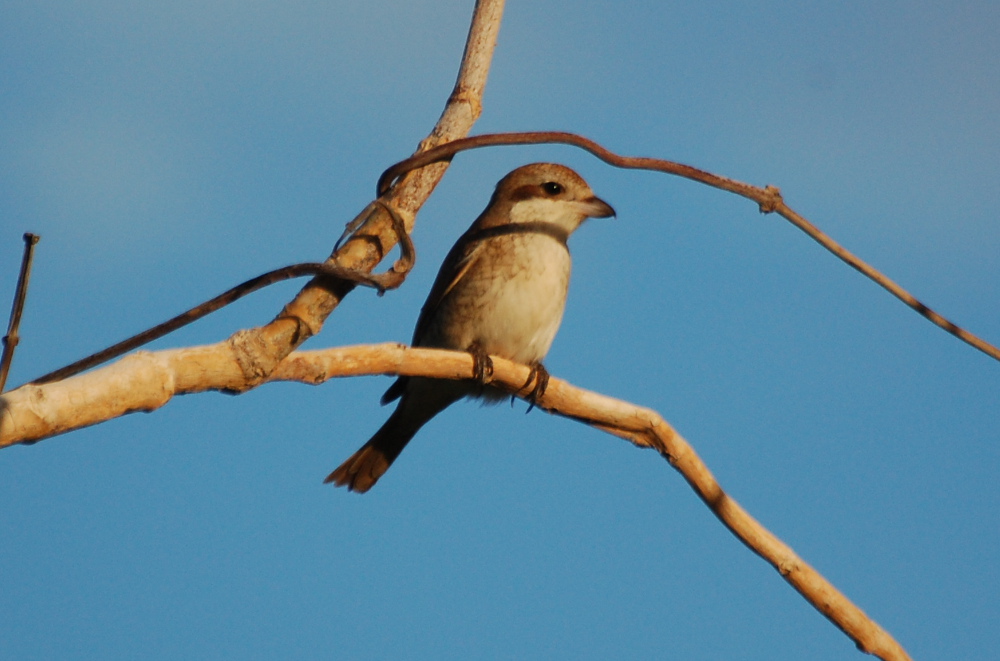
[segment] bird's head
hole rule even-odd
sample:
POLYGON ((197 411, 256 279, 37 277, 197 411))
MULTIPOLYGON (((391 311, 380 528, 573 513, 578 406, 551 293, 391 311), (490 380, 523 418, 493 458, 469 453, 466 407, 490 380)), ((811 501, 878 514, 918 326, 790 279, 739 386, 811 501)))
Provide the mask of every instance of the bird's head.
POLYGON ((482 219, 485 227, 504 224, 541 222, 555 224, 570 234, 588 217, 607 217, 615 215, 614 209, 607 203, 595 195, 585 180, 573 170, 565 166, 551 163, 534 163, 517 168, 509 173, 498 183, 490 204, 482 219))

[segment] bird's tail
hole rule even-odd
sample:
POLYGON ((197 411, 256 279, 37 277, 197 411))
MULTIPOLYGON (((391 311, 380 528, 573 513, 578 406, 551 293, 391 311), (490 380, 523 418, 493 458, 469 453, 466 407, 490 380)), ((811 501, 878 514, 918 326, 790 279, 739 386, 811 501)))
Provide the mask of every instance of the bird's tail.
POLYGON ((405 393, 394 412, 370 440, 328 476, 323 483, 333 483, 337 486, 347 486, 349 490, 361 493, 367 492, 388 469, 408 443, 424 424, 442 410, 465 394, 456 387, 456 382, 445 382, 436 388, 419 388, 405 393))
POLYGON ((347 486, 349 490, 363 493, 369 490, 387 470, 419 428, 411 429, 401 428, 400 406, 396 411, 365 445, 359 449, 325 479, 324 483, 333 483, 337 486, 347 486))

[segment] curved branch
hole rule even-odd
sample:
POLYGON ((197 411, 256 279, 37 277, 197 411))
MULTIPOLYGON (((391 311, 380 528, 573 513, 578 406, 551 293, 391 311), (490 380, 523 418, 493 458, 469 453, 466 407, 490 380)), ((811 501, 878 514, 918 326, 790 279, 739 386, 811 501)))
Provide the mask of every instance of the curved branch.
MULTIPOLYGON (((238 332, 209 350, 215 382, 228 384, 222 388, 235 391, 247 390, 261 383, 284 358, 306 340, 320 331, 326 319, 356 284, 348 280, 320 275, 311 280, 267 325, 238 332)), ((456 84, 439 120, 428 137, 417 147, 420 151, 466 135, 480 114, 481 103, 504 8, 504 0, 477 0, 456 84)), ((397 243, 393 217, 386 209, 377 205, 362 211, 368 218, 350 240, 334 251, 325 263, 353 272, 369 273, 397 243)), ((447 163, 438 163, 407 176, 382 203, 389 205, 404 220, 407 232, 412 232, 416 214, 447 170, 447 163)), ((203 391, 214 387, 206 384, 203 391)))
POLYGON ((421 168, 431 163, 450 159, 458 152, 490 146, 551 143, 571 145, 586 150, 607 163, 621 168, 651 170, 679 176, 739 195, 757 202, 762 213, 777 213, 793 224, 837 257, 876 283, 916 312, 944 330, 996 360, 1000 361, 1000 349, 950 321, 923 303, 891 279, 852 253, 788 206, 775 186, 760 187, 724 177, 684 164, 657 158, 621 156, 580 135, 564 132, 517 132, 479 135, 460 139, 410 157, 395 164, 382 173, 378 181, 377 190, 380 195, 391 189, 394 181, 415 168, 421 168))
MULTIPOLYGON (((911 659, 897 641, 789 547, 757 521, 724 491, 707 466, 687 441, 655 411, 574 386, 552 376, 545 391, 533 404, 548 412, 588 424, 625 439, 640 447, 655 449, 677 470, 722 523, 746 546, 769 563, 812 605, 852 639, 860 650, 886 660, 902 661, 911 659)), ((318 384, 330 378, 377 374, 458 378, 469 378, 474 372, 473 358, 468 353, 412 348, 395 344, 382 344, 293 353, 272 375, 273 379, 318 384)), ((529 384, 531 368, 492 355, 494 371, 488 381, 525 400, 533 395, 533 385, 529 384)))
MULTIPOLYGON (((690 445, 654 411, 576 387, 554 376, 534 405, 549 412, 592 425, 641 446, 655 449, 674 466, 723 524, 747 546, 773 566, 812 605, 848 635, 862 650, 888 660, 910 659, 898 643, 816 571, 728 496, 690 445)), ((153 410, 166 404, 173 396, 206 390, 206 377, 213 376, 212 346, 156 352, 139 352, 105 368, 44 386, 28 385, 0 396, 0 447, 37 440, 131 412, 153 410)), ((331 378, 380 374, 458 379, 471 377, 475 366, 469 353, 412 348, 392 343, 291 353, 270 375, 267 381, 297 381, 316 385, 331 378)), ((523 398, 532 395, 533 387, 526 384, 531 368, 494 356, 491 382, 523 398)), ((217 383, 213 389, 226 389, 225 383, 217 383)))

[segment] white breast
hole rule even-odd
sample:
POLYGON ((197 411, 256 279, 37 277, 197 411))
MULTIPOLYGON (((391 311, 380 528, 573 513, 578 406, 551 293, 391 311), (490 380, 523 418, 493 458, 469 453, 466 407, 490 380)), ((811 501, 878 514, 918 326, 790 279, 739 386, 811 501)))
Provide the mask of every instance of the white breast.
POLYGON ((478 259, 442 303, 436 325, 441 335, 433 344, 458 349, 465 349, 475 342, 488 353, 523 363, 540 362, 547 354, 561 322, 568 288, 571 260, 565 245, 545 234, 526 233, 500 236, 487 240, 478 259))
POLYGON ((564 245, 545 235, 518 236, 518 267, 497 278, 491 291, 493 306, 485 310, 478 330, 481 344, 486 351, 523 363, 541 361, 547 353, 559 328, 565 307, 571 264, 570 256, 564 245))

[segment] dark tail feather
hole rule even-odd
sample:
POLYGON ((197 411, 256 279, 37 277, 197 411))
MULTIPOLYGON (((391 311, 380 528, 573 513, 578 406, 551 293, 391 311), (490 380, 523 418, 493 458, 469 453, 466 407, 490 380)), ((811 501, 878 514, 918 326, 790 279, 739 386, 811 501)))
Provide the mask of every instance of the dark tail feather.
POLYGON ((396 458, 422 426, 439 412, 466 394, 464 387, 456 382, 444 382, 422 387, 414 391, 405 392, 395 411, 369 441, 326 478, 323 483, 333 483, 337 486, 347 486, 349 490, 362 493, 368 491, 388 469, 396 458))
POLYGON ((397 449, 392 456, 377 447, 366 444, 326 478, 323 483, 333 483, 337 486, 347 486, 348 490, 363 493, 368 491, 387 470, 402 448, 397 449))
POLYGON ((435 408, 425 412, 408 407, 403 401, 396 408, 375 435, 336 470, 329 474, 323 482, 328 485, 331 481, 338 487, 346 486, 348 490, 363 493, 372 488, 378 480, 389 468, 420 428, 441 409, 435 408))
POLYGON ((397 417, 395 412, 373 437, 327 477, 323 483, 333 483, 337 486, 347 486, 348 490, 363 493, 368 491, 387 470, 416 432, 417 428, 405 434, 394 428, 400 426, 393 419, 397 417))

